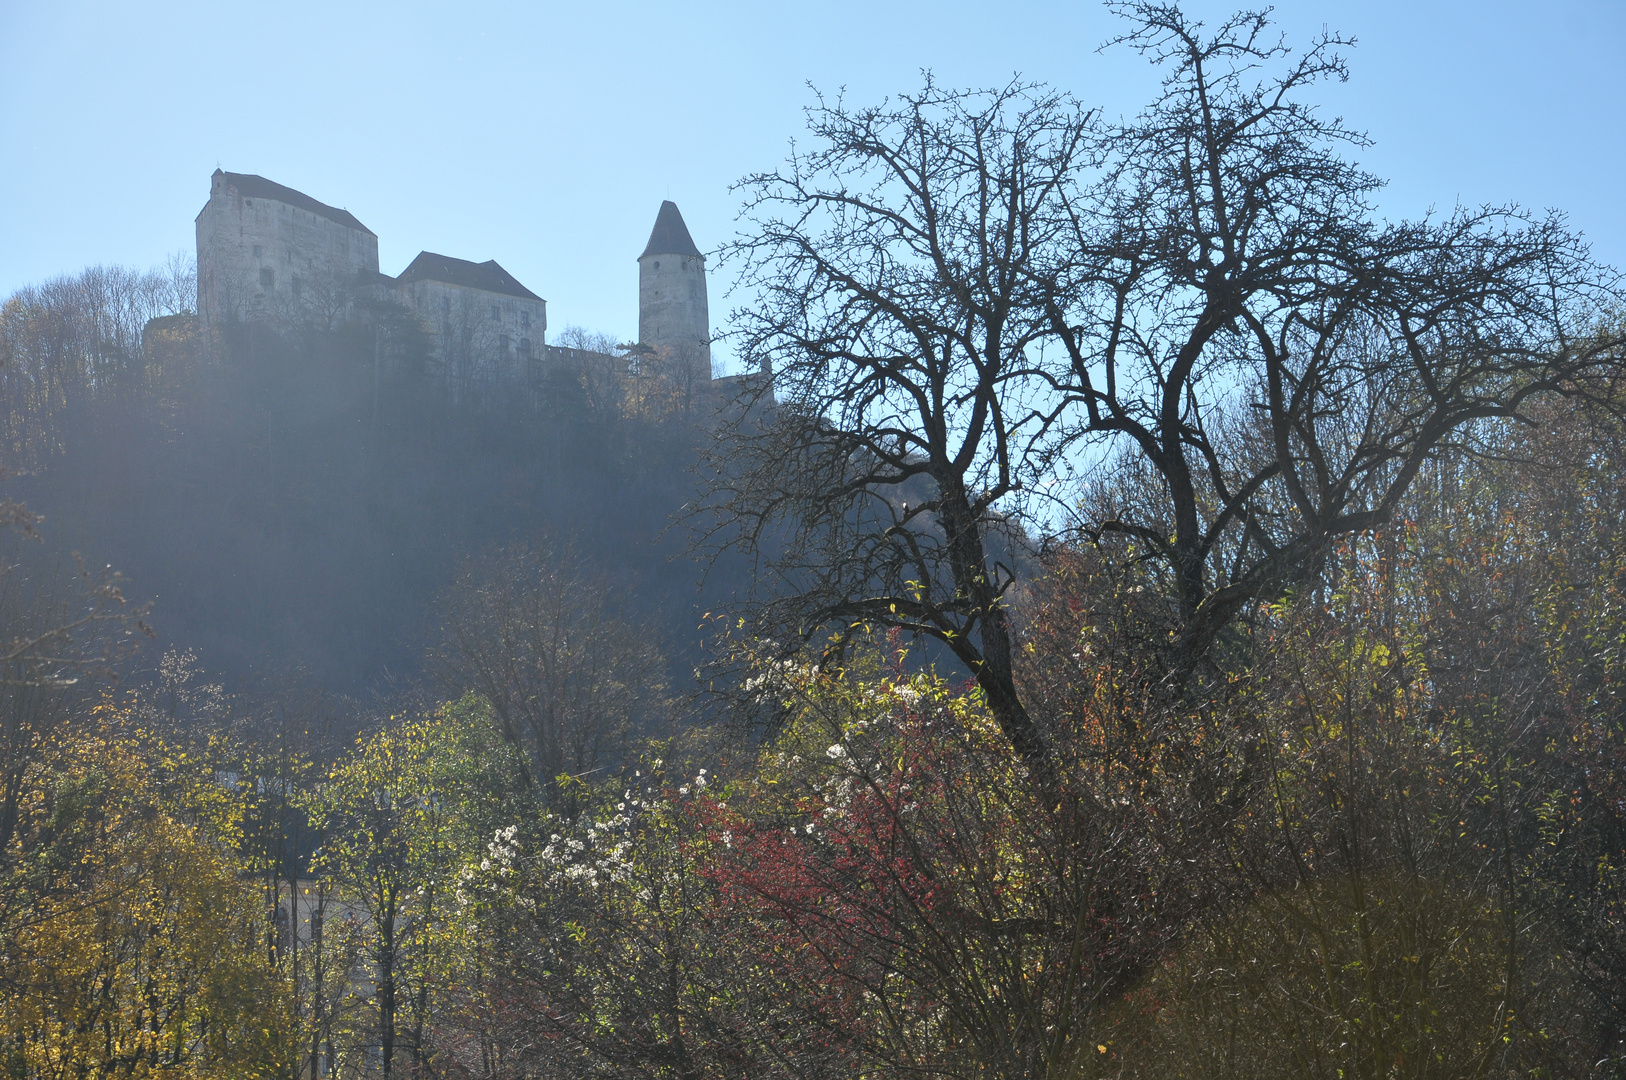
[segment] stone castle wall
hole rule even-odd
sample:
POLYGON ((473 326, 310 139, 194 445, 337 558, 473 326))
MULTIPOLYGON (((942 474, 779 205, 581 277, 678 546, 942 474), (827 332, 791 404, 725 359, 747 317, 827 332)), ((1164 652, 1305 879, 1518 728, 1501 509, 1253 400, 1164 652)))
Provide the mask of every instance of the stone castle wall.
POLYGON ((354 285, 358 271, 376 275, 379 267, 377 239, 370 231, 354 228, 318 213, 271 198, 243 196, 218 173, 213 181, 209 200, 196 219, 199 315, 210 326, 231 318, 271 317, 283 311, 320 304, 322 293, 337 293, 354 285))
POLYGON ((416 313, 435 342, 436 351, 445 368, 444 375, 455 387, 469 381, 501 382, 528 375, 531 364, 541 358, 544 349, 547 322, 545 302, 429 279, 422 279, 399 284, 401 300, 416 313))

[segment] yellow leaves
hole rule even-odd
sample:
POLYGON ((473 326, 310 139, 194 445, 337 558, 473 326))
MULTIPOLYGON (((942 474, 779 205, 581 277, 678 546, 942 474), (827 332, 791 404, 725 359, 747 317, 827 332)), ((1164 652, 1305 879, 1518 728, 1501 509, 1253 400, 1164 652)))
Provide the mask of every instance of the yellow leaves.
POLYGON ((133 1077, 255 1076, 274 1071, 285 1061, 283 1004, 258 948, 253 902, 225 852, 170 804, 153 779, 178 759, 126 730, 118 713, 105 709, 64 728, 45 750, 13 851, 7 892, 18 901, 0 911, 0 942, 16 975, 15 992, 0 997, 0 1037, 15 1050, 27 1075, 100 1073, 133 1077))

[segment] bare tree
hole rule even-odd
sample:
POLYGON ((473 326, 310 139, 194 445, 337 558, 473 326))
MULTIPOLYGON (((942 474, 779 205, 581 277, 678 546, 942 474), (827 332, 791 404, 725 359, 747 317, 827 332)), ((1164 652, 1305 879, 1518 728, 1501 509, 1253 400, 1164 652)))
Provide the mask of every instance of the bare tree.
MULTIPOLYGON (((134 634, 145 630, 140 611, 130 610, 121 594, 118 577, 109 570, 91 570, 79 561, 71 572, 47 564, 44 569, 26 570, 7 552, 0 563, 0 870, 11 870, 19 808, 35 784, 46 782, 38 773, 39 762, 54 728, 88 706, 84 689, 113 675, 116 662, 127 652, 134 634)), ((18 503, 0 503, 0 520, 14 527, 31 528, 32 520, 18 503)))
POLYGON ((153 272, 156 280, 155 291, 162 309, 162 314, 173 315, 194 315, 198 306, 196 258, 190 250, 182 249, 173 253, 153 272))
POLYGON ((590 574, 567 546, 510 547, 468 564, 440 601, 444 640, 431 657, 438 675, 448 690, 477 693, 489 703, 504 739, 520 751, 529 782, 536 783, 551 806, 559 803, 561 776, 586 774, 608 763, 629 733, 656 722, 665 701, 664 665, 650 635, 622 620, 607 588, 590 574))
POLYGON ((1053 281, 1068 277, 1070 196, 1091 152, 1092 114, 1066 96, 1023 84, 990 93, 950 93, 931 85, 896 105, 854 111, 822 102, 809 115, 820 149, 744 182, 756 232, 731 249, 762 298, 760 308, 738 313, 746 358, 774 369, 779 420, 761 432, 743 424, 727 442, 710 505, 720 511, 713 535, 760 553, 784 545, 766 579, 782 598, 768 601, 764 615, 803 639, 832 624, 839 636, 863 624, 897 625, 942 641, 975 675, 1008 738, 1031 761, 1045 759, 1044 740, 1017 693, 1011 670, 1011 633, 1003 597, 1013 580, 1012 566, 989 545, 1009 500, 1034 473, 1031 452, 1055 425, 1035 404, 1046 383, 1026 353, 1051 333, 1048 308, 1053 281))
POLYGON ((511 392, 512 360, 505 338, 499 335, 487 315, 488 303, 466 290, 457 290, 441 312, 427 314, 433 330, 439 331, 435 340, 441 380, 452 401, 462 404, 478 406, 484 403, 508 401, 505 392, 511 392))
POLYGON ((566 326, 553 343, 558 347, 573 350, 575 354, 575 372, 581 383, 586 406, 593 417, 602 423, 619 419, 625 410, 628 395, 627 362, 624 346, 613 336, 600 332, 592 332, 578 326, 566 326))
POLYGON ((314 349, 316 340, 323 335, 330 335, 354 316, 356 303, 366 287, 355 275, 327 270, 316 270, 290 276, 289 292, 269 291, 262 300, 261 312, 267 322, 282 335, 301 342, 307 351, 314 349))
POLYGON ((763 432, 744 423, 724 445, 708 507, 710 538, 754 553, 768 565, 761 626, 789 649, 821 633, 879 623, 937 639, 973 673, 1009 740, 1032 763, 1049 756, 1013 678, 1009 597, 1022 572, 1020 523, 1078 531, 1161 573, 1170 598, 1174 668, 1193 673, 1247 604, 1314 576, 1334 539, 1381 524, 1426 460, 1478 417, 1515 416, 1540 395, 1600 393, 1618 372, 1619 339, 1590 333, 1593 309, 1613 295, 1609 279, 1560 220, 1492 208, 1391 226, 1377 221, 1369 199, 1379 182, 1339 155, 1365 140, 1302 101, 1310 85, 1345 75, 1338 37, 1324 36, 1297 56, 1269 38, 1264 14, 1239 14, 1208 35, 1171 4, 1117 4, 1132 28, 1122 39, 1165 71, 1164 93, 1136 121, 1109 125, 1066 95, 1024 83, 981 94, 926 88, 877 108, 821 101, 808 114, 816 148, 743 182, 749 232, 729 247, 758 303, 735 314, 743 356, 774 371, 779 420, 763 432))
POLYGON ((195 304, 195 281, 185 254, 177 254, 161 267, 145 272, 118 266, 95 266, 19 290, 0 304, 0 437, 9 467, 31 467, 61 448, 59 425, 61 416, 110 391, 126 392, 152 374, 142 342, 146 326, 154 317, 188 313, 195 304))
POLYGON ((1422 466, 1467 426, 1486 417, 1515 417, 1546 394, 1605 395, 1619 373, 1620 337, 1591 333, 1598 306, 1611 300, 1613 276, 1590 262, 1585 247, 1557 216, 1530 217, 1513 208, 1460 209, 1443 218, 1387 225, 1375 219, 1369 198, 1381 182, 1338 155, 1367 141, 1299 100, 1309 85, 1346 76, 1339 37, 1324 35, 1296 57, 1271 35, 1265 13, 1240 13, 1208 37, 1174 5, 1144 2, 1115 5, 1134 27, 1121 39, 1167 70, 1163 95, 1134 122, 1102 130, 1100 173, 1083 192, 1077 237, 1083 276, 1056 282, 1051 319, 1069 364, 1058 380, 1065 446, 1100 445, 1112 467, 1140 474, 1135 485, 1108 485, 1086 526, 1091 535, 1118 532, 1163 573, 1176 605, 1176 661, 1189 669, 1248 603, 1315 576, 1332 542, 1386 522, 1422 466))

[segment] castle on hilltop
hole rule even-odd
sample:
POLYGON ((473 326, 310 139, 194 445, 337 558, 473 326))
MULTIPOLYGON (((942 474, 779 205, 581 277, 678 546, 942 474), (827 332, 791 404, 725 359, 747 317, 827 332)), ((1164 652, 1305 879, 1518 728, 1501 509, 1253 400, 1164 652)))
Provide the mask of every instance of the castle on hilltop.
MULTIPOLYGON (((203 326, 331 317, 362 294, 395 298, 417 316, 445 370, 492 381, 533 376, 551 361, 569 360, 576 351, 547 345, 547 303, 493 260, 477 263, 424 250, 396 278, 379 272, 377 236, 349 212, 257 175, 217 171, 212 175, 209 199, 196 218, 198 309, 203 326)), ((704 254, 697 248, 675 203, 663 201, 639 265, 639 339, 629 362, 658 356, 666 373, 700 384, 713 383, 704 254)))

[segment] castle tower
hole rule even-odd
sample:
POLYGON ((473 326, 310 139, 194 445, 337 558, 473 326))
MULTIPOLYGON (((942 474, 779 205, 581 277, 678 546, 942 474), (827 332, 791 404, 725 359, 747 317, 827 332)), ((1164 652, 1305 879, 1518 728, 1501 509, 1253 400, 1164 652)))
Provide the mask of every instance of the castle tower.
POLYGON ((694 243, 676 205, 669 200, 662 203, 650 239, 638 261, 640 269, 639 343, 654 349, 661 359, 681 362, 674 370, 702 386, 711 379, 710 333, 704 257, 694 243))

